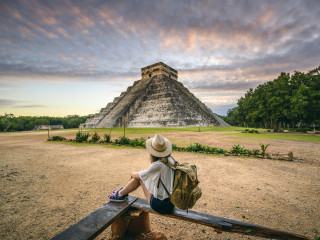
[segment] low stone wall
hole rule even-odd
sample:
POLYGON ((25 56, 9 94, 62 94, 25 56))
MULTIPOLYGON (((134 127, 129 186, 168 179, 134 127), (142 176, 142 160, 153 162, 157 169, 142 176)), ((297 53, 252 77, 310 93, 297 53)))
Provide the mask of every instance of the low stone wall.
POLYGON ((33 131, 38 130, 55 130, 64 129, 63 125, 37 125, 32 129, 33 131))

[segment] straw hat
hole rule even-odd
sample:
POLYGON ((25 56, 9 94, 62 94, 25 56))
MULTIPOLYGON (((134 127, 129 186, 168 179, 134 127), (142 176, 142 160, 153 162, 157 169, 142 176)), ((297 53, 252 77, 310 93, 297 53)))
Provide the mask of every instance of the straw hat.
POLYGON ((162 136, 162 135, 157 134, 152 138, 148 139, 146 142, 146 148, 148 152, 152 155, 156 157, 165 157, 169 155, 172 151, 172 145, 170 141, 162 136))

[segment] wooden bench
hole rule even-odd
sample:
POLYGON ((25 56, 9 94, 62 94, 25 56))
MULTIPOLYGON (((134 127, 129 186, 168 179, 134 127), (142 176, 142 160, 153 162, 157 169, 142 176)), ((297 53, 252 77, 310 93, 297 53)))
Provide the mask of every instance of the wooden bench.
MULTIPOLYGON (((67 239, 74 240, 72 239, 82 240, 93 239, 109 226, 119 217, 132 207, 144 211, 156 214, 151 208, 147 201, 147 200, 129 196, 128 200, 123 203, 118 203, 110 202, 106 204, 86 217, 59 234, 52 239, 57 240, 67 239)), ((305 240, 310 239, 304 236, 279 230, 269 228, 261 226, 233 220, 189 210, 187 214, 186 211, 175 208, 172 214, 162 215, 161 216, 173 218, 190 222, 200 224, 214 228, 218 232, 229 232, 255 236, 259 236, 264 238, 298 240, 305 240)))
POLYGON ((113 223, 116 219, 118 217, 124 214, 130 207, 138 198, 133 197, 129 197, 129 198, 126 202, 122 203, 109 202, 90 214, 86 217, 59 234, 52 239, 57 240, 82 240, 93 239, 97 236, 113 223))

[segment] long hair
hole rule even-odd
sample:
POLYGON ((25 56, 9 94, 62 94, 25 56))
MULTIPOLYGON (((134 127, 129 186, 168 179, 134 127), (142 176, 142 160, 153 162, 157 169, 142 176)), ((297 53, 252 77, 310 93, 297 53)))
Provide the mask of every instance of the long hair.
POLYGON ((170 156, 164 157, 157 157, 150 154, 150 159, 151 163, 154 162, 158 161, 162 161, 167 162, 168 161, 168 157, 170 156))

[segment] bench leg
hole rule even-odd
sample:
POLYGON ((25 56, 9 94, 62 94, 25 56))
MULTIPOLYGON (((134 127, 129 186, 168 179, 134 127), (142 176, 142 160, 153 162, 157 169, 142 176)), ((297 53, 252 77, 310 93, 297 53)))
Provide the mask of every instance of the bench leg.
POLYGON ((122 239, 130 237, 137 236, 141 234, 145 234, 151 232, 150 220, 149 213, 147 212, 141 212, 139 215, 135 216, 134 213, 130 213, 129 215, 125 214, 117 219, 111 226, 111 230, 113 238, 111 239, 122 239))
POLYGON ((149 233, 151 230, 149 213, 147 212, 142 212, 137 216, 133 217, 130 221, 127 228, 127 234, 130 235, 138 235, 142 233, 149 233))
POLYGON ((121 239, 125 237, 126 233, 126 231, 128 223, 125 218, 126 217, 120 216, 122 217, 118 217, 111 226, 112 238, 113 239, 121 239))

